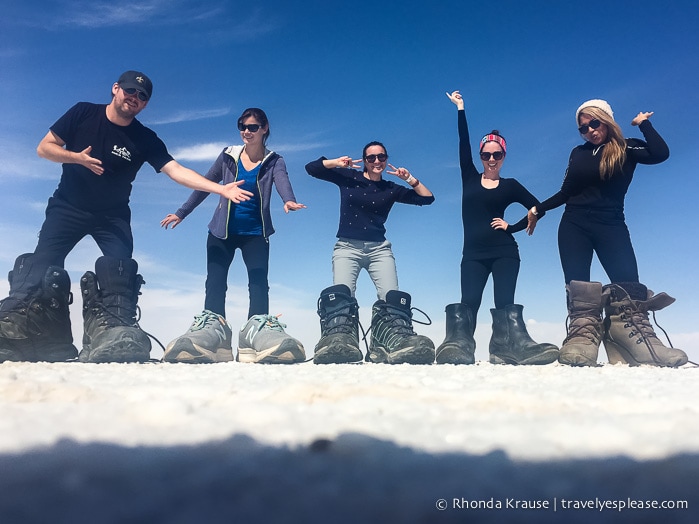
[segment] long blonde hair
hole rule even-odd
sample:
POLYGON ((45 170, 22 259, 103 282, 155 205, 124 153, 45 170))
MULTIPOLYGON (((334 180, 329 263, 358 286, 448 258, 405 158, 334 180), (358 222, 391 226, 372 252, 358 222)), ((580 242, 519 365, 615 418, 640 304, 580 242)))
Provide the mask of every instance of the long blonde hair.
POLYGON ((612 176, 617 168, 621 171, 626 158, 626 141, 618 124, 604 111, 594 106, 589 106, 584 108, 580 111, 580 115, 585 114, 599 120, 608 127, 607 141, 602 154, 602 158, 600 164, 600 175, 602 179, 607 179, 612 176))

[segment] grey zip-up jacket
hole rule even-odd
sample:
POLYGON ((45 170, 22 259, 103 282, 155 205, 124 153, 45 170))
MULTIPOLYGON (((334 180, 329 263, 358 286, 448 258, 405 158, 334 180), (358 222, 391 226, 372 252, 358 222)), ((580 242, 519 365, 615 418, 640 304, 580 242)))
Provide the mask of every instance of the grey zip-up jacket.
MULTIPOLYGON (((265 153, 257 178, 257 183, 260 196, 263 236, 267 238, 274 233, 270 211, 270 201, 273 183, 283 202, 296 201, 289 179, 284 159, 280 155, 266 148, 265 153)), ((237 168, 244 146, 228 146, 221 153, 207 173, 205 178, 224 185, 236 181, 238 173, 237 168)), ((208 226, 211 234, 218 238, 226 239, 228 231, 228 222, 230 218, 230 206, 235 204, 221 195, 219 202, 212 219, 208 226)), ((188 199, 175 213, 182 221, 211 193, 194 190, 188 199)))

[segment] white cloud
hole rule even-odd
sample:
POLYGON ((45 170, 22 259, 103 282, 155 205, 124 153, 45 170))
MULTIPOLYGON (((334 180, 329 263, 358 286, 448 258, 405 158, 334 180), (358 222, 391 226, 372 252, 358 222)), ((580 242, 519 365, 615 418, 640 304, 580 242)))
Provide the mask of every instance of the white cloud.
POLYGON ((207 160, 212 161, 216 159, 223 149, 225 147, 230 144, 219 142, 214 142, 216 143, 197 144, 176 149, 173 150, 172 155, 175 158, 179 161, 203 161, 207 160))
POLYGON ((149 125, 158 125, 176 123, 215 118, 230 114, 230 108, 216 108, 212 109, 181 111, 168 116, 152 120, 143 120, 143 123, 149 125))

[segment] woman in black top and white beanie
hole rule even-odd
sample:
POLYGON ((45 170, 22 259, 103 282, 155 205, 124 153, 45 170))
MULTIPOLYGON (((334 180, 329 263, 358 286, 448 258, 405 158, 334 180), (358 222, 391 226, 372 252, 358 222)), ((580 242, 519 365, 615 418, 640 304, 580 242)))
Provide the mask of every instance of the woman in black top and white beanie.
POLYGON ((624 216, 624 199, 637 164, 657 164, 669 158, 669 148, 650 123, 651 112, 640 112, 630 123, 639 127, 645 139, 625 139, 609 105, 605 100, 594 99, 581 104, 576 113, 576 126, 586 142, 572 150, 564 180, 560 191, 528 212, 529 228, 535 227, 537 215, 566 204, 558 232, 559 253, 565 277, 569 318, 567 335, 558 357, 561 363, 577 366, 596 365, 600 340, 603 339, 610 362, 676 367, 687 363, 687 355, 679 349, 665 347, 657 338, 648 319, 648 311, 656 311, 675 301, 664 293, 653 295, 639 280, 636 258, 624 216), (594 251, 612 283, 605 286, 598 282, 590 282, 590 269, 594 251), (602 311, 606 309, 606 319, 602 322, 602 311))

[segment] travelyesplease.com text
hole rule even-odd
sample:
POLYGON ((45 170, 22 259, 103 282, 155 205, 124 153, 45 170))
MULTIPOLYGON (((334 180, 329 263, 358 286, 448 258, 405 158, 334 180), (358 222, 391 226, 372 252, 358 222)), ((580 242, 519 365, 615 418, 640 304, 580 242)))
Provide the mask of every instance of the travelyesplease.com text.
POLYGON ((528 499, 508 498, 498 499, 491 497, 490 499, 478 500, 463 498, 452 498, 450 503, 447 499, 437 499, 436 508, 441 511, 450 509, 455 510, 530 510, 567 511, 572 510, 595 511, 654 510, 687 510, 689 505, 687 500, 639 500, 629 497, 625 499, 603 499, 599 498, 578 500, 574 499, 555 497, 551 499, 528 499))

